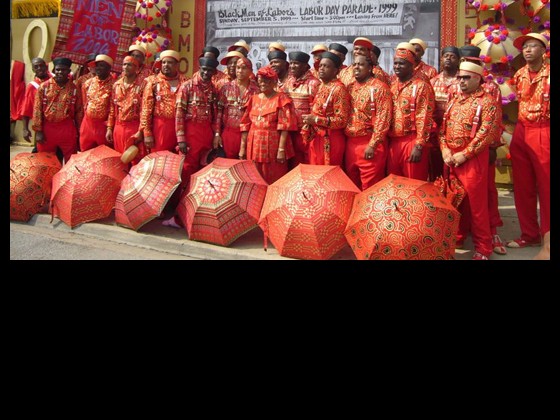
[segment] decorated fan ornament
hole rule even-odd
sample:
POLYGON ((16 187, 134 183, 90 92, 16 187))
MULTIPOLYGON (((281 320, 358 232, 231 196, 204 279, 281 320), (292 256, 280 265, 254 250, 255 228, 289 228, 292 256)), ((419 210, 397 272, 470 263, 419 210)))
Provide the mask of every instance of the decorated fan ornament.
POLYGON ((491 16, 495 16, 498 12, 502 23, 506 24, 505 17, 503 12, 508 6, 517 0, 467 0, 467 4, 468 4, 476 10, 477 16, 477 25, 480 26, 481 24, 480 17, 491 16))
POLYGON ((138 0, 136 7, 135 16, 138 25, 137 28, 138 34, 136 38, 135 43, 144 47, 147 52, 146 54, 147 58, 153 57, 157 52, 163 51, 172 47, 172 32, 168 22, 168 13, 173 4, 172 0, 138 0))
POLYGON ((164 17, 167 12, 172 5, 172 0, 167 0, 163 1, 157 0, 138 0, 136 7, 135 18, 144 20, 147 23, 151 23, 154 19, 158 19, 164 17))
POLYGON ((550 0, 523 0, 518 3, 520 3, 520 9, 521 13, 532 19, 538 18, 535 23, 539 23, 541 21, 550 21, 550 0))
POLYGON ((503 13, 505 17, 505 24, 512 28, 519 30, 522 34, 526 34, 530 32, 539 32, 550 29, 550 3, 545 0, 545 4, 540 0, 533 0, 529 1, 525 0, 518 0, 516 3, 506 8, 503 13))
POLYGON ((510 30, 505 25, 497 24, 485 25, 477 29, 471 29, 468 34, 471 44, 477 46, 482 50, 480 56, 484 63, 507 63, 514 59, 520 52, 513 44, 514 39, 521 35, 520 31, 510 30))
POLYGON ((171 44, 171 30, 168 28, 162 30, 161 25, 154 25, 147 29, 141 30, 139 34, 136 38, 135 43, 144 47, 147 52, 146 54, 147 58, 154 56, 158 52, 160 52, 170 48, 171 44))
POLYGON ((507 6, 515 2, 515 0, 467 0, 467 3, 474 8, 477 12, 486 11, 501 11, 507 8, 507 6))
POLYGON ((494 77, 490 74, 487 79, 495 81, 498 85, 501 93, 502 99, 502 107, 510 103, 510 102, 517 101, 517 96, 513 88, 512 83, 512 79, 508 77, 501 77, 503 76, 494 77))

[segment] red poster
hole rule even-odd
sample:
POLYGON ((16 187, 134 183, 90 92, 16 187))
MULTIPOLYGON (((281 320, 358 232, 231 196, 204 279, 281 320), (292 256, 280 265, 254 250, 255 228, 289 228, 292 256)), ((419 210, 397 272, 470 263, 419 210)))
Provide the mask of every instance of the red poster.
POLYGON ((119 35, 125 4, 125 0, 76 0, 71 33, 68 40, 67 47, 68 51, 87 54, 92 52, 108 55, 114 59, 116 56, 120 33, 119 35))
POLYGON ((53 50, 53 57, 65 56, 77 63, 82 63, 87 56, 92 53, 108 55, 114 59, 114 70, 120 71, 123 58, 132 42, 135 23, 134 15, 136 0, 62 0, 61 14, 55 46, 53 50))

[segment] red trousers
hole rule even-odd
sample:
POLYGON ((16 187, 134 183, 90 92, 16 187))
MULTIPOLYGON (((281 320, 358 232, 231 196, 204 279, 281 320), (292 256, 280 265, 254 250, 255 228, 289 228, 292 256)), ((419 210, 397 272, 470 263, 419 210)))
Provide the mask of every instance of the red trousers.
POLYGON ((389 137, 388 148, 387 170, 388 174, 393 174, 419 180, 428 181, 428 168, 429 162, 428 155, 429 151, 427 146, 423 148, 420 162, 412 163, 408 161, 416 140, 416 132, 405 136, 395 137, 389 137))
POLYGON ((241 133, 239 128, 235 129, 236 128, 226 127, 222 133, 221 137, 222 137, 223 147, 227 158, 234 159, 238 159, 239 155, 241 140, 241 133))
POLYGON ((491 233, 492 235, 497 234, 497 227, 503 226, 503 222, 500 215, 499 210, 498 192, 496 186, 495 182, 496 166, 495 162, 489 165, 488 172, 488 202, 489 218, 491 233))
POLYGON ((309 162, 309 143, 303 140, 303 138, 299 131, 290 132, 292 139, 292 143, 294 147, 295 156, 289 159, 289 168, 292 169, 301 163, 308 164, 309 162))
POLYGON ((56 123, 44 121, 43 126, 43 131, 45 142, 41 143, 37 143, 37 148, 38 152, 51 152, 56 153, 57 147, 60 148, 64 156, 64 162, 66 163, 70 160, 71 155, 77 153, 78 149, 77 138, 77 130, 74 121, 68 118, 68 119, 56 123))
POLYGON ((80 151, 86 151, 92 149, 100 145, 106 145, 112 148, 114 146, 106 141, 106 131, 107 129, 106 120, 102 120, 92 119, 85 114, 80 129, 80 151))
POLYGON ((288 162, 281 163, 275 162, 266 163, 260 162, 254 162, 260 173, 269 185, 273 183, 279 179, 283 176, 288 173, 288 162))
POLYGON ((370 135, 355 137, 347 137, 345 155, 345 172, 354 183, 359 188, 363 191, 385 178, 387 157, 387 142, 385 141, 376 147, 373 159, 364 159, 365 151, 372 136, 370 135))
MULTIPOLYGON (((496 167, 495 162, 493 164, 489 164, 488 173, 488 183, 487 187, 488 199, 488 209, 490 229, 492 235, 497 234, 497 228, 504 225, 499 212, 499 204, 498 193, 495 182, 495 177, 496 167)), ((470 231, 470 214, 463 213, 461 217, 462 226, 459 228, 461 239, 464 240, 470 231)))
MULTIPOLYGON (((134 144, 134 139, 131 137, 138 132, 139 120, 135 121, 121 122, 116 122, 113 132, 113 148, 120 153, 123 153, 126 149, 134 144)), ((142 142, 137 145, 139 151, 136 157, 131 163, 134 165, 138 163, 146 154, 144 143, 142 142)))
POLYGON ((439 145, 438 134, 437 132, 431 132, 429 146, 427 150, 428 154, 429 168, 429 181, 432 182, 438 177, 443 175, 443 170, 444 164, 441 150, 439 145))
POLYGON ((515 205, 519 220, 521 232, 521 239, 531 242, 539 241, 541 237, 550 230, 550 121, 543 123, 531 123, 518 120, 512 138, 510 148, 513 176, 515 205), (537 199, 540 206, 540 230, 537 213, 537 199))
POLYGON ((175 152, 177 145, 177 139, 175 127, 175 118, 166 118, 155 116, 153 119, 153 127, 154 147, 146 152, 164 151, 165 150, 175 152))
POLYGON ((488 201, 488 186, 489 152, 487 148, 485 150, 468 160, 458 167, 451 167, 451 170, 462 184, 466 191, 466 195, 458 209, 461 214, 461 218, 457 238, 457 242, 463 242, 470 229, 475 251, 489 257, 493 251, 491 230, 490 232, 488 201))
POLYGON ((191 175, 202 168, 201 159, 202 155, 212 149, 212 144, 214 133, 212 127, 211 122, 195 122, 191 120, 185 121, 186 142, 189 148, 184 160, 182 174, 182 180, 180 188, 187 189, 189 185, 191 175))
MULTIPOLYGON (((338 165, 342 167, 344 160, 344 156, 346 139, 343 128, 338 130, 330 130, 329 134, 330 154, 330 165, 338 165)), ((309 163, 316 165, 325 165, 325 152, 324 148, 325 144, 325 139, 321 136, 316 135, 310 143, 309 148, 309 163)))

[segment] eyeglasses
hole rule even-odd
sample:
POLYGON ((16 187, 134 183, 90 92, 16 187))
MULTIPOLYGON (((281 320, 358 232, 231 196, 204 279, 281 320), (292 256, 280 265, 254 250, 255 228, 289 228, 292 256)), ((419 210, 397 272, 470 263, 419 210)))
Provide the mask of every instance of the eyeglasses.
POLYGON ((522 46, 522 48, 523 50, 528 49, 532 49, 543 46, 539 44, 526 44, 522 46))
POLYGON ((455 77, 459 80, 470 80, 471 78, 471 76, 469 75, 466 75, 462 76, 457 76, 455 77))

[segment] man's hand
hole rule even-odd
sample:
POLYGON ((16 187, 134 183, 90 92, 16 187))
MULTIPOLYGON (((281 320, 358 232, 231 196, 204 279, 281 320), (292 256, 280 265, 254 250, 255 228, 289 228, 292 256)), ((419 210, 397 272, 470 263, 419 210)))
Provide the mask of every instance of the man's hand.
POLYGON ((186 154, 187 153, 189 148, 188 147, 186 143, 187 142, 179 142, 178 145, 179 151, 184 154, 186 154))
POLYGON ((421 161, 422 153, 422 147, 417 145, 415 145, 412 149, 412 151, 408 161, 412 163, 417 163, 421 161))
POLYGON ((217 133, 217 134, 214 135, 213 140, 213 149, 217 149, 219 147, 223 147, 223 141, 221 135, 217 133))
POLYGON ((153 136, 148 136, 144 138, 144 143, 146 148, 150 149, 154 147, 154 145, 155 145, 153 136))
POLYGON ((492 165, 496 162, 497 156, 497 150, 494 148, 489 148, 489 164, 492 165))
POLYGON ((365 150, 364 153, 364 158, 368 160, 373 159, 374 155, 374 149, 373 147, 368 145, 365 150))
POLYGON ((35 134, 35 138, 37 143, 43 143, 45 142, 44 133, 41 131, 37 131, 35 134))
POLYGON ((453 155, 453 160, 455 163, 455 167, 457 167, 461 165, 467 161, 467 160, 464 153, 462 152, 458 152, 453 155))
POLYGON ((112 129, 108 128, 106 132, 106 141, 110 144, 114 143, 113 142, 113 133, 112 129))
POLYGON ((29 129, 24 128, 23 131, 23 137, 27 142, 31 142, 31 133, 29 129))

